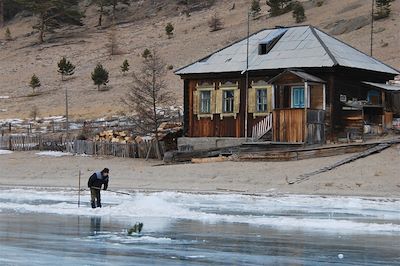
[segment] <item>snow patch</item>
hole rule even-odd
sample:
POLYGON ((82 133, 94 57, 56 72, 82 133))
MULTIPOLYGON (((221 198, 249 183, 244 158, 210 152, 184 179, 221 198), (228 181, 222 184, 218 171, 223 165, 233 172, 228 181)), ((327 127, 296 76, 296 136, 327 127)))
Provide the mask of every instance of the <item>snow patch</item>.
POLYGON ((67 153, 54 151, 46 151, 42 152, 36 153, 36 155, 41 156, 58 157, 69 156, 73 155, 71 153, 67 153))
POLYGON ((0 155, 6 155, 11 154, 14 152, 7 150, 0 150, 0 155))

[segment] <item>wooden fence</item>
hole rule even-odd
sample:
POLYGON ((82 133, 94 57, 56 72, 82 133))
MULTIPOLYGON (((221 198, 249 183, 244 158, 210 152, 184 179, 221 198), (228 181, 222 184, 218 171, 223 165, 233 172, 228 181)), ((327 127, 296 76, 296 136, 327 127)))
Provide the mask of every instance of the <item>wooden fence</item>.
MULTIPOLYGON (((155 142, 151 141, 144 141, 140 143, 131 143, 125 144, 117 143, 101 142, 82 140, 76 140, 67 144, 66 151, 75 154, 83 154, 97 156, 110 156, 132 158, 158 158, 157 152, 157 146, 155 142)), ((160 142, 159 148, 161 157, 164 153, 164 143, 160 142)))
MULTIPOLYGON (((75 140, 69 141, 65 139, 53 139, 45 138, 40 135, 35 136, 33 135, 20 135, 16 136, 12 135, 13 136, 0 136, 0 149, 5 149, 15 151, 45 150, 52 151, 60 151, 69 152, 74 154, 100 156, 110 156, 132 158, 159 158, 157 151, 157 144, 153 141, 144 141, 140 143, 134 143, 126 144, 103 142, 99 142, 83 140, 75 140)), ((163 142, 159 142, 159 156, 163 157, 165 146, 163 142)))

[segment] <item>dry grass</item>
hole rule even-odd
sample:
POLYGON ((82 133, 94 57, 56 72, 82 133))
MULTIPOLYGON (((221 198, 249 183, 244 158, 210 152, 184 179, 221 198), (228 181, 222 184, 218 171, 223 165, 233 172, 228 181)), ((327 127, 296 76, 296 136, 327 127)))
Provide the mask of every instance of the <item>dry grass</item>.
MULTIPOLYGON (((14 40, 9 42, 0 39, 0 94, 15 97, 7 100, 0 99, 0 107, 9 111, 0 113, 0 118, 21 117, 29 117, 30 106, 37 105, 43 116, 64 114, 64 89, 69 88, 71 113, 76 118, 89 118, 105 116, 125 111, 119 100, 126 92, 131 80, 130 74, 123 76, 119 68, 124 59, 128 59, 131 66, 131 71, 139 71, 141 54, 145 48, 157 48, 168 65, 172 65, 176 69, 246 36, 246 11, 249 0, 236 0, 235 10, 231 10, 232 2, 227 0, 220 0, 210 9, 196 11, 187 16, 181 6, 166 5, 156 11, 145 4, 139 7, 134 5, 123 17, 124 22, 117 25, 116 39, 121 53, 110 57, 109 50, 109 32, 111 28, 107 26, 102 28, 95 27, 97 20, 96 10, 90 6, 87 10, 84 27, 79 28, 69 27, 47 36, 48 42, 42 45, 37 45, 37 34, 31 34, 32 18, 25 18, 13 21, 6 26, 10 28, 14 40), (97 63, 102 63, 110 72, 110 90, 99 92, 92 83, 90 75, 97 63), (77 66, 76 73, 73 79, 62 82, 56 70, 56 63, 64 55, 77 66), (28 82, 34 71, 42 82, 41 95, 36 97, 20 97, 29 94, 28 82), (207 21, 216 11, 224 22, 224 28, 217 32, 210 32, 207 21), (165 26, 169 22, 175 25, 174 37, 169 39, 165 34, 165 26)), ((355 17, 369 14, 370 2, 363 0, 326 0, 324 5, 318 7, 306 4, 307 23, 322 28, 341 20, 349 20, 355 17)), ((395 1, 392 5, 393 10, 390 18, 376 22, 375 47, 375 56, 388 64, 400 69, 400 38, 398 30, 400 22, 400 1, 395 1)), ((369 52, 369 26, 365 26, 360 29, 336 37, 367 53, 369 52)), ((291 13, 274 18, 267 18, 263 15, 251 21, 251 32, 277 25, 295 25, 291 13)), ((167 82, 168 88, 176 94, 179 102, 182 97, 182 81, 168 69, 167 82)), ((262 13, 266 15, 267 7, 262 0, 262 13)), ((5 34, 0 34, 2 39, 5 34)))

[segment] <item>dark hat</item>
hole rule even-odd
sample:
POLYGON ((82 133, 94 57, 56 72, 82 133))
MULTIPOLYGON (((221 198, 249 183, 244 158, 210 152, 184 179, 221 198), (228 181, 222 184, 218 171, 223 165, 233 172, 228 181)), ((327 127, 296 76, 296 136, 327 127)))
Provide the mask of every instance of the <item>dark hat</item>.
POLYGON ((108 168, 104 168, 102 171, 102 173, 109 173, 109 169, 108 168))

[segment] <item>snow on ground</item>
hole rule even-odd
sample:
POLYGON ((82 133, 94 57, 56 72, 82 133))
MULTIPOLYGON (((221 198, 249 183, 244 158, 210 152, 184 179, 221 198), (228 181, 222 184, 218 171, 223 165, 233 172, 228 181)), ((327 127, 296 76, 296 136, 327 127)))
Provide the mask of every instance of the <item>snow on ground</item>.
POLYGON ((9 96, 0 96, 0 99, 9 99, 11 97, 9 96))
POLYGON ((67 153, 55 151, 43 151, 45 152, 40 152, 36 153, 36 155, 41 156, 58 157, 69 156, 73 155, 71 153, 67 153))
POLYGON ((0 155, 7 155, 13 153, 12 151, 6 150, 0 150, 0 155))

